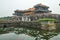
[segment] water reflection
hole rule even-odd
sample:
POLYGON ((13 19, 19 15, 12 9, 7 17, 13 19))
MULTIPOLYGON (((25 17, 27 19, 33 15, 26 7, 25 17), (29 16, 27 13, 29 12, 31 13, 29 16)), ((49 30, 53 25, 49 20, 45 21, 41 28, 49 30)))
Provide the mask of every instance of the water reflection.
POLYGON ((30 36, 30 37, 34 37, 35 39, 33 40, 39 40, 43 39, 44 40, 48 40, 54 37, 55 36, 57 36, 60 32, 60 31, 56 30, 50 30, 52 31, 47 30, 43 30, 39 29, 41 30, 29 28, 16 28, 10 27, 12 28, 0 28, 0 34, 11 33, 12 32, 18 35, 20 34, 24 34, 30 36))

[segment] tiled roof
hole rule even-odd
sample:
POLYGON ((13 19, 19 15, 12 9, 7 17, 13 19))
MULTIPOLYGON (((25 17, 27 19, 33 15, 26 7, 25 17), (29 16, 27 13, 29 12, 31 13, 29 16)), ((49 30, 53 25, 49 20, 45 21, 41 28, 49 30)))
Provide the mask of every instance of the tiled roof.
POLYGON ((40 3, 41 4, 34 5, 37 6, 48 7, 49 9, 49 7, 40 3))

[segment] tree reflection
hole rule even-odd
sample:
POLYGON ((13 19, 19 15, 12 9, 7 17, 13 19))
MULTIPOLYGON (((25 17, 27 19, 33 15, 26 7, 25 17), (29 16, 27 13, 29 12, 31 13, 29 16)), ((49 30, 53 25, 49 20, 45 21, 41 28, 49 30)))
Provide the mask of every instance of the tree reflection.
POLYGON ((27 35, 35 37, 35 40, 38 40, 43 39, 48 40, 53 37, 58 35, 59 31, 58 33, 57 30, 47 31, 49 30, 41 30, 31 29, 23 28, 23 30, 19 30, 18 29, 17 34, 23 33, 27 35))
POLYGON ((14 32, 16 34, 25 34, 29 36, 35 37, 35 40, 39 40, 43 39, 44 40, 48 40, 53 37, 58 35, 60 32, 60 31, 56 30, 50 30, 52 31, 46 30, 41 30, 29 28, 4 28, 6 29, 0 28, 0 34, 9 33, 10 32, 14 32))

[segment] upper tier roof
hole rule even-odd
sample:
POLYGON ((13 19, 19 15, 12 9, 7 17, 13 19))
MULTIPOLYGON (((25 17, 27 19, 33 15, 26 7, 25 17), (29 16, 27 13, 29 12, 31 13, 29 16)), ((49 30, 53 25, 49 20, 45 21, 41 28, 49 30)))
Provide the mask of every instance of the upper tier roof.
POLYGON ((37 6, 45 7, 49 8, 49 7, 40 3, 41 4, 34 5, 37 6))

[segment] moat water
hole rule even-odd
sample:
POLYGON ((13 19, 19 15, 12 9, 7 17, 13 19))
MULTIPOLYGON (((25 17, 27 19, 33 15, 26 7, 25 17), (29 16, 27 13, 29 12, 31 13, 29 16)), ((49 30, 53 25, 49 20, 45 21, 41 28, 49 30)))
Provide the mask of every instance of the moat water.
POLYGON ((28 28, 16 28, 10 27, 12 28, 0 28, 0 40, 60 40, 60 29, 52 30, 51 31, 47 30, 36 29, 28 28))

